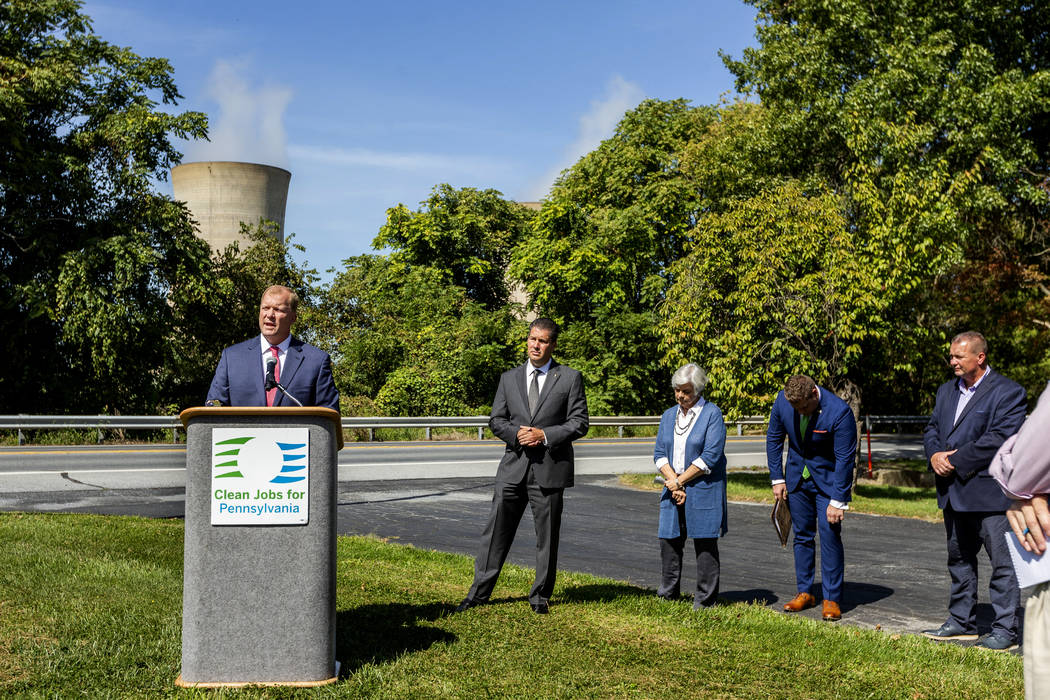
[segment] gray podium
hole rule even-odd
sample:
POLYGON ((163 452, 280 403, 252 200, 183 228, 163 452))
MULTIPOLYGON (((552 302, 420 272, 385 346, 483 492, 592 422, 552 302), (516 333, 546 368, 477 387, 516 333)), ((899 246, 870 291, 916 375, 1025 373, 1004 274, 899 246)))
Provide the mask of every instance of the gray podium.
POLYGON ((325 408, 271 408, 203 407, 184 410, 180 417, 187 430, 186 500, 181 674, 175 684, 185 687, 215 687, 254 684, 309 686, 334 682, 338 674, 335 658, 335 587, 337 455, 343 444, 339 412, 325 408))

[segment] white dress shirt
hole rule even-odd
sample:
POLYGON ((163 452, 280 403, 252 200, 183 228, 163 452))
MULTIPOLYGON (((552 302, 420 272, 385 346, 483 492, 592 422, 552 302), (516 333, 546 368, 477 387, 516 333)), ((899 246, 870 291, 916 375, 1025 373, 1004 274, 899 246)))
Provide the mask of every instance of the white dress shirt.
POLYGON ((552 363, 550 358, 543 366, 536 368, 528 360, 525 364, 525 388, 527 397, 531 383, 533 373, 538 372, 539 374, 537 379, 538 383, 539 395, 542 395, 543 388, 552 363))
MULTIPOLYGON (((525 377, 526 381, 525 388, 527 398, 533 374, 537 372, 538 396, 542 396, 543 388, 552 363, 552 359, 550 359, 541 367, 534 367, 530 361, 526 361, 525 366, 525 377)), ((549 446, 544 432, 543 446, 549 446)))
MULTIPOLYGON (((279 374, 283 376, 285 361, 290 344, 291 334, 275 347, 278 347, 279 374)), ((266 370, 266 358, 272 356, 270 342, 260 333, 262 368, 263 377, 265 382, 266 370)))

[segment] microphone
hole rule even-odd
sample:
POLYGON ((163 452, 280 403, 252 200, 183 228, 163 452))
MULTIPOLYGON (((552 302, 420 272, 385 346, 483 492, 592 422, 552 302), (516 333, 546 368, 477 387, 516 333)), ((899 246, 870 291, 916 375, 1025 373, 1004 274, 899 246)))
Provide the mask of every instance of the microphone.
POLYGON ((264 389, 268 391, 275 388, 280 390, 282 394, 289 398, 293 402, 300 407, 304 406, 299 400, 289 393, 283 385, 277 381, 275 374, 278 359, 271 355, 266 357, 266 371, 264 383, 264 389))
POLYGON ((276 358, 271 355, 266 358, 266 369, 265 374, 264 389, 268 391, 278 386, 275 376, 275 371, 278 360, 276 358))

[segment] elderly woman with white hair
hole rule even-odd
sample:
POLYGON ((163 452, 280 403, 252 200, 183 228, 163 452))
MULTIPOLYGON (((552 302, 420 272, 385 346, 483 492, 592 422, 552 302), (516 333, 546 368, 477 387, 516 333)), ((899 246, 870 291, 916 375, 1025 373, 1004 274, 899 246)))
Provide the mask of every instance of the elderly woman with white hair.
POLYGON ((714 605, 718 595, 720 570, 718 538, 727 532, 726 459, 724 452, 726 432, 721 409, 701 396, 708 380, 704 370, 691 363, 678 369, 670 379, 677 403, 662 415, 654 451, 655 465, 664 478, 665 486, 660 499, 659 529, 662 575, 657 595, 668 600, 679 596, 684 546, 687 538, 692 537, 697 563, 694 609, 714 605))

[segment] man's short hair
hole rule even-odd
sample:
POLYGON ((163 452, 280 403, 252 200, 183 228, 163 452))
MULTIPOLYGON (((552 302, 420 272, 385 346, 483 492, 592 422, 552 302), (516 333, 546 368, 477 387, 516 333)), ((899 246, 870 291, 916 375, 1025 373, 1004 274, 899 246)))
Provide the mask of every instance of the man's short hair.
POLYGON ((537 329, 543 331, 548 331, 550 338, 550 340, 556 342, 559 332, 559 327, 552 319, 544 317, 539 317, 532 321, 529 326, 530 335, 533 329, 537 329))
POLYGON ((791 403, 795 403, 803 401, 811 397, 816 386, 815 381, 809 376, 800 374, 791 376, 787 381, 784 388, 785 398, 791 403))
POLYGON ((272 285, 263 292, 260 298, 261 299, 272 293, 287 293, 289 298, 290 311, 296 312, 300 300, 298 294, 293 290, 282 285, 272 285))
POLYGON ((965 331, 957 335, 952 339, 951 344, 962 342, 966 342, 970 350, 977 354, 983 353, 987 355, 988 347, 987 341, 981 333, 974 331, 965 331))
POLYGON ((693 362, 680 367, 672 376, 671 383, 673 389, 686 384, 691 384, 697 396, 701 396, 707 384, 708 379, 704 370, 693 362))

